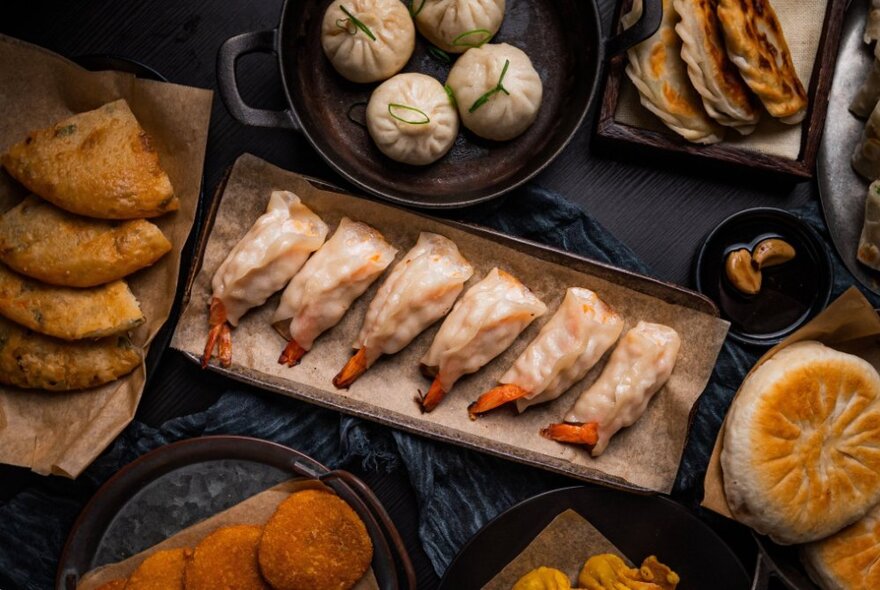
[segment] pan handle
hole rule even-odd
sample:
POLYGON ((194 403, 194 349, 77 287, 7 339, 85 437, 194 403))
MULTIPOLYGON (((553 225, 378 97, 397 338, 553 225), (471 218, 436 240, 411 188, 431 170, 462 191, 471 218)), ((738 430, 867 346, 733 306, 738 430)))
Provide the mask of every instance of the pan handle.
POLYGON ((244 33, 227 39, 221 46, 218 53, 216 75, 220 95, 227 109, 234 118, 243 124, 251 126, 280 128, 298 130, 293 114, 289 110, 277 111, 253 108, 245 103, 239 91, 236 74, 236 66, 238 59, 245 55, 253 53, 276 53, 277 29, 244 33))
POLYGON ((393 522, 376 496, 359 478, 344 470, 333 470, 318 477, 323 482, 334 479, 340 480, 354 490, 358 496, 368 504, 372 512, 378 519, 382 527, 393 545, 397 560, 403 571, 406 578, 406 584, 403 588, 410 590, 416 590, 417 586, 416 575, 404 543, 393 522))
MULTIPOLYGON (((653 35, 659 28, 663 13, 663 0, 642 0, 643 11, 638 21, 628 28, 608 39, 606 46, 607 55, 611 58, 622 53, 653 35)), ((615 23, 619 22, 619 16, 615 23)))

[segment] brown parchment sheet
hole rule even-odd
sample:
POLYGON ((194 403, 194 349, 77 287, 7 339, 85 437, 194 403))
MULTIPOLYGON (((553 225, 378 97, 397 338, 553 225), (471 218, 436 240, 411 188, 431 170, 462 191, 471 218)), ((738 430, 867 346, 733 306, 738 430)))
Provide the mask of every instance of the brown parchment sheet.
MULTIPOLYGON (((99 567, 85 574, 77 584, 77 590, 92 590, 107 582, 128 577, 148 557, 160 550, 179 548, 193 548, 205 537, 221 527, 244 524, 257 525, 264 525, 272 515, 279 504, 295 492, 312 488, 330 489, 313 480, 291 480, 277 485, 251 497, 228 509, 181 531, 162 542, 120 562, 99 567)), ((372 569, 370 568, 352 590, 378 590, 379 586, 372 569)))
MULTIPOLYGON (((856 287, 851 287, 811 321, 762 356, 751 370, 749 375, 777 352, 795 343, 807 340, 816 340, 834 349, 856 355, 866 360, 880 372, 880 317, 869 302, 856 287)), ((702 505, 722 515, 733 518, 728 505, 724 489, 722 468, 720 461, 725 429, 726 419, 718 434, 704 481, 704 497, 702 505)))
POLYGON ((552 520, 533 540, 529 545, 482 588, 482 590, 510 590, 519 579, 530 571, 542 566, 555 568, 563 572, 573 583, 577 577, 587 558, 599 554, 616 554, 632 567, 632 562, 588 521, 575 511, 568 509, 552 520))
MULTIPOLYGON (((808 92, 815 67, 819 60, 818 50, 824 25, 828 0, 773 0, 772 4, 785 35, 797 74, 808 92)), ((802 136, 809 119, 798 125, 787 125, 774 118, 761 107, 762 117, 756 129, 751 135, 743 136, 731 128, 727 128, 722 145, 728 145, 761 153, 796 160, 800 152, 802 136)), ((616 121, 630 126, 677 136, 649 111, 641 105, 638 91, 624 72, 621 78, 620 94, 614 117, 616 121)), ((823 100, 827 97, 810 96, 809 100, 823 100)))
POLYGON ((518 277, 548 305, 548 313, 534 322, 511 347, 477 373, 462 379, 434 412, 423 414, 414 398, 431 384, 419 373, 419 361, 429 346, 440 322, 424 332, 400 353, 382 358, 347 391, 336 390, 331 381, 353 352, 351 347, 369 304, 384 277, 379 279, 351 308, 338 325, 324 334, 296 368, 286 368, 276 362, 285 343, 269 324, 280 296, 276 295, 260 308, 249 312, 233 332, 233 366, 222 373, 288 395, 415 432, 571 475, 616 486, 668 492, 672 486, 687 433, 690 413, 708 380, 729 324, 709 314, 680 305, 676 305, 583 272, 538 258, 448 224, 368 200, 318 189, 301 177, 246 154, 236 161, 227 182, 200 268, 171 345, 194 359, 201 358, 207 333, 211 278, 223 259, 264 210, 272 189, 292 190, 334 230, 342 215, 377 227, 399 250, 398 259, 416 242, 420 230, 439 233, 453 240, 476 270, 466 288, 480 280, 496 265, 518 277), (593 460, 584 449, 557 443, 539 436, 539 429, 560 420, 580 392, 598 376, 599 367, 559 399, 516 416, 511 408, 498 409, 473 422, 467 417, 466 406, 495 383, 555 311, 569 286, 591 288, 626 318, 626 330, 642 319, 670 325, 682 335, 682 345, 676 368, 666 387, 655 396, 644 416, 634 426, 619 433, 603 455, 593 460))
MULTIPOLYGON (((212 91, 134 78, 131 74, 116 72, 90 72, 50 51, 0 34, 0 153, 23 139, 30 130, 43 128, 75 113, 91 110, 119 98, 125 98, 143 128, 150 134, 180 202, 180 210, 153 220, 173 244, 172 250, 151 267, 126 278, 140 304, 147 321, 133 333, 133 342, 145 348, 168 318, 176 290, 181 252, 193 225, 198 201, 212 100, 212 91)), ((144 386, 145 372, 143 365, 128 376, 99 388, 70 393, 19 390, 0 386, 0 462, 29 468, 38 473, 77 477, 133 418, 144 386)), ((27 193, 4 170, 0 174, 0 213, 16 205, 27 193)))

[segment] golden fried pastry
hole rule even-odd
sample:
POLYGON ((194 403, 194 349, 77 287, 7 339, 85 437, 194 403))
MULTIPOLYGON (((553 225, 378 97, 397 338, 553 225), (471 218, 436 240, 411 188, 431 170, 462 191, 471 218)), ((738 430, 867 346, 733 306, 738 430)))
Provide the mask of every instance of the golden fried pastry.
POLYGON ((824 590, 874 590, 880 587, 880 506, 877 506, 859 521, 830 537, 804 546, 802 552, 802 558, 812 579, 824 590))
POLYGON ((126 587, 127 579, 117 579, 105 583, 98 587, 97 590, 122 590, 126 587))
POLYGON ((146 132, 142 129, 125 100, 117 100, 92 111, 77 114, 43 130, 31 132, 25 140, 11 147, 0 159, 9 173, 31 191, 64 209, 87 216, 108 219, 132 219, 156 216, 179 209, 179 201, 174 195, 170 180, 160 165, 158 154, 146 132))
POLYGON ((726 423, 721 460, 726 497, 731 511, 739 521, 783 544, 806 543, 829 536, 862 517, 880 501, 880 376, 868 362, 856 356, 837 351, 813 340, 794 344, 776 353, 747 377, 732 405, 726 423))
POLYGON ((657 561, 656 557, 652 556, 645 560, 641 568, 631 568, 618 556, 611 554, 601 554, 589 558, 585 563, 578 577, 579 586, 586 590, 675 590, 680 579, 671 569, 657 561))
POLYGON ((185 567, 185 590, 272 590, 261 577, 257 560, 257 550, 262 532, 262 527, 253 525, 239 525, 220 528, 203 539, 195 548, 185 567))
POLYGON ((777 16, 769 0, 718 0, 717 14, 721 23, 729 57, 738 68, 746 83, 762 102, 769 113, 789 125, 799 123, 804 119, 808 103, 807 94, 794 66, 789 48, 777 16))
POLYGON ((136 299, 125 282, 117 281, 104 286, 82 289, 48 286, 16 274, 0 263, 0 314, 32 330, 66 340, 76 340, 102 337, 125 332, 142 324, 145 320, 136 299))
POLYGON ((571 586, 570 581, 564 573, 557 569, 541 566, 529 572, 520 578, 514 585, 511 590, 570 590, 571 586))
POLYGON ((92 287, 113 281, 153 264, 171 249, 171 244, 157 226, 145 220, 110 222, 82 217, 66 212, 35 196, 30 196, 0 218, 0 260, 17 272, 53 285, 75 287, 92 287))
POLYGON ((124 590, 184 590, 184 572, 186 560, 192 552, 188 549, 178 548, 167 550, 158 551, 143 561, 131 575, 124 590))
POLYGON ((66 391, 94 387, 105 384, 129 373, 141 364, 142 353, 124 336, 113 336, 94 341, 65 342, 27 330, 0 317, 0 383, 27 389, 42 389, 54 391, 66 391))
POLYGON ((345 590, 353 587, 368 569, 372 560, 372 543, 363 522, 346 502, 331 492, 316 489, 301 491, 293 494, 281 504, 265 526, 258 553, 259 564, 263 576, 275 590, 345 590))

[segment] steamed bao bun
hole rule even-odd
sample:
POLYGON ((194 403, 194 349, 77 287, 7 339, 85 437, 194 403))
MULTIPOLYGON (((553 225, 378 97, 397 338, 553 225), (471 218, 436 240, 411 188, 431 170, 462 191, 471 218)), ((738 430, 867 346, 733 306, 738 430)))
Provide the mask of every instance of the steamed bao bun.
POLYGON ((541 105, 543 92, 542 82, 529 57, 521 50, 506 43, 486 45, 468 50, 455 64, 450 72, 447 83, 453 91, 464 126, 483 138, 499 141, 509 140, 518 136, 534 123, 541 105), (476 101, 499 86, 499 79, 505 91, 494 91, 484 104, 478 106, 476 101), (504 64, 508 64, 506 73, 504 64))
POLYGON ((407 7, 399 0, 336 0, 327 9, 324 15, 321 39, 323 50, 336 70, 348 80, 358 83, 369 83, 387 79, 400 71, 409 60, 413 52, 415 43, 415 29, 407 7), (351 20, 346 10, 364 25, 376 39, 371 37, 351 20))
POLYGON ((451 53, 462 53, 473 47, 481 45, 491 39, 499 30, 504 17, 505 0, 412 0, 418 29, 429 41, 444 51, 451 53))
POLYGON ((406 164, 423 165, 432 163, 445 155, 455 142, 459 126, 458 115, 444 87, 434 78, 420 73, 406 73, 395 76, 382 84, 373 92, 366 110, 366 122, 370 134, 379 149, 390 158, 406 164))

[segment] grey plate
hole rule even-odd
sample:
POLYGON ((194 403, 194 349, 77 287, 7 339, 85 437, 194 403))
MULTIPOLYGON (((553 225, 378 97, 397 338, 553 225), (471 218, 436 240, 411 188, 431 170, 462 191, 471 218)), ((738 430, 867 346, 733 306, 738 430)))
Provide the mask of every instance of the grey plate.
POLYGON ((865 123, 848 111, 849 104, 869 72, 873 58, 871 47, 863 43, 862 38, 867 2, 858 1, 851 4, 844 24, 836 70, 830 95, 826 123, 818 160, 818 187, 825 216, 834 245, 847 268, 864 286, 880 295, 880 275, 857 262, 856 254, 864 217, 864 203, 868 183, 854 172, 851 165, 851 156, 861 136, 865 123))

